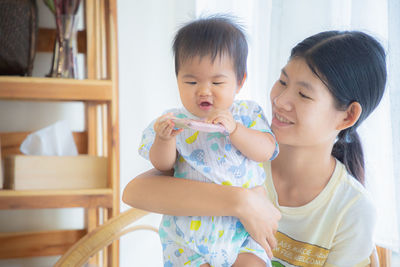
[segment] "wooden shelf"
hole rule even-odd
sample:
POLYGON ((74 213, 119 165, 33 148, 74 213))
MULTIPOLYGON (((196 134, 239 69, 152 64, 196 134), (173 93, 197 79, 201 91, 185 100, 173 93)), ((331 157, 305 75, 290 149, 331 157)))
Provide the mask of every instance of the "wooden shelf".
POLYGON ((102 207, 105 208, 112 208, 112 203, 113 193, 112 189, 106 188, 104 189, 93 189, 71 190, 4 190, 0 190, 0 209, 34 209, 57 208, 71 208, 75 207, 92 208, 102 207))
POLYGON ((109 80, 81 80, 58 78, 21 77, 9 76, 0 76, 0 99, 23 100, 39 100, 62 101, 110 101, 112 98, 112 89, 113 83, 109 80))
MULTIPOLYGON (((120 193, 119 188, 119 134, 118 111, 118 95, 117 6, 115 0, 83 1, 85 30, 78 32, 78 51, 85 52, 85 66, 88 79, 81 80, 56 78, 8 76, 0 76, 0 100, 47 101, 84 101, 85 131, 73 134, 80 153, 91 155, 100 155, 108 157, 107 188, 97 189, 63 190, 0 190, 0 210, 62 208, 73 208, 78 207, 84 209, 84 230, 54 230, 35 232, 0 233, 0 243, 7 246, 0 246, 0 258, 11 258, 56 255, 63 254, 70 246, 78 241, 84 234, 88 233, 114 216, 119 214, 120 193)), ((0 133, 0 143, 1 153, 3 157, 19 153, 19 146, 29 132, 15 132, 11 133, 0 133)), ((117 241, 109 247, 90 259, 88 265, 95 265, 119 267, 119 246, 117 241)), ((48 29, 39 29, 38 51, 52 51, 54 43, 54 30, 48 29)))

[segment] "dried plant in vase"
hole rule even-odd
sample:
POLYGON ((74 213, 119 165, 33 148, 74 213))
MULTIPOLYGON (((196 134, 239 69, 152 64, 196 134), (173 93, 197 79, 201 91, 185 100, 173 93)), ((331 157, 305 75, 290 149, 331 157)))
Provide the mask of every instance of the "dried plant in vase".
POLYGON ((53 56, 52 66, 49 74, 47 75, 50 77, 73 78, 77 78, 77 64, 76 60, 77 52, 77 28, 78 18, 77 13, 81 0, 43 0, 55 16, 56 28, 56 37, 53 56))

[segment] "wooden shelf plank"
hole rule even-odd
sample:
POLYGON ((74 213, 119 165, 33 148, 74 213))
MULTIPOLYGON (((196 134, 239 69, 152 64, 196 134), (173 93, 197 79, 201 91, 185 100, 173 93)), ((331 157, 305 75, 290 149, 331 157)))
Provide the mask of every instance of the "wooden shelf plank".
POLYGON ((105 188, 107 189, 93 189, 71 190, 0 190, 0 209, 34 209, 57 208, 71 208, 75 207, 94 208, 98 207, 111 208, 112 206, 112 196, 113 194, 112 189, 105 188))
POLYGON ((0 99, 23 100, 34 100, 67 101, 110 101, 112 96, 112 82, 109 80, 78 80, 74 79, 52 78, 30 77, 0 76, 0 99))
POLYGON ((70 246, 71 246, 86 234, 87 230, 59 230, 55 231, 28 232, 8 233, 0 233, 0 244, 5 244, 0 247, 0 259, 29 257, 61 255, 65 253, 70 246))

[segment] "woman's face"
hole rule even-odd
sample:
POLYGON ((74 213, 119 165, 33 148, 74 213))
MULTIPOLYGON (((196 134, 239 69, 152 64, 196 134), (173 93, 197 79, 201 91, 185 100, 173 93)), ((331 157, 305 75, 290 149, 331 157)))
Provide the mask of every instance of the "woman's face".
POLYGON ((271 91, 270 96, 272 104, 272 119, 271 128, 276 136, 278 142, 283 145, 302 146, 315 146, 327 144, 333 144, 338 132, 337 128, 343 118, 343 112, 336 109, 334 105, 334 99, 328 89, 324 84, 311 70, 306 63, 304 59, 298 58, 294 58, 283 68, 279 79, 274 85, 271 91))

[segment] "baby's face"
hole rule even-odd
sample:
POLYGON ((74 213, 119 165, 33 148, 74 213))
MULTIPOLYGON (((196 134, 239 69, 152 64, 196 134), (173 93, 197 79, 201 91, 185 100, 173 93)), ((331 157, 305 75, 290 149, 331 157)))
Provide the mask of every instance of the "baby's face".
POLYGON ((187 110, 194 115, 201 118, 207 118, 213 111, 220 110, 225 110, 229 109, 233 102, 235 96, 239 91, 241 87, 238 83, 232 59, 228 55, 217 56, 212 63, 211 56, 205 56, 201 58, 197 56, 181 63, 177 77, 178 86, 182 103, 187 110))

